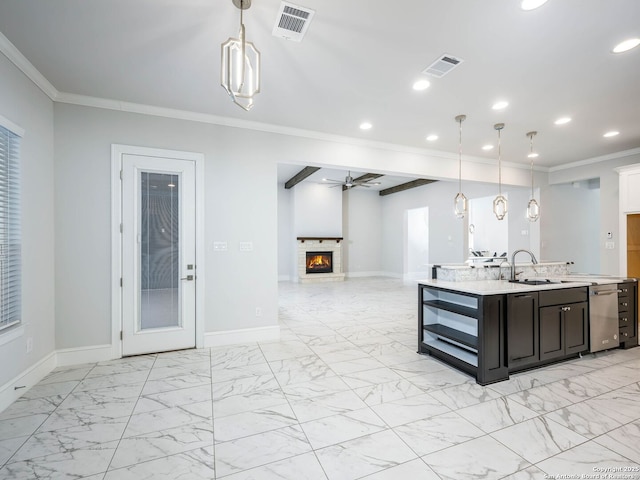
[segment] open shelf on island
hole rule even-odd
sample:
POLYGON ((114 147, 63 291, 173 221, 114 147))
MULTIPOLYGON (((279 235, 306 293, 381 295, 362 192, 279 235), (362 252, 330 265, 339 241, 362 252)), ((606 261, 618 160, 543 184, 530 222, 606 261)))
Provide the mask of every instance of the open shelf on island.
POLYGON ((432 334, 450 339, 460 344, 477 350, 478 346, 478 341, 477 336, 469 334, 453 328, 440 324, 424 324, 424 329, 432 334))
POLYGON ((462 367, 467 371, 475 374, 475 369, 477 369, 478 363, 478 357, 473 353, 444 341, 436 339, 426 340, 423 343, 431 352, 435 356, 441 356, 441 354, 445 354, 450 359, 455 359, 462 362, 468 366, 462 365, 457 365, 462 367))
POLYGON ((477 309, 441 300, 426 300, 422 302, 426 306, 432 307, 465 316, 467 317, 476 318, 478 314, 478 310, 477 309))

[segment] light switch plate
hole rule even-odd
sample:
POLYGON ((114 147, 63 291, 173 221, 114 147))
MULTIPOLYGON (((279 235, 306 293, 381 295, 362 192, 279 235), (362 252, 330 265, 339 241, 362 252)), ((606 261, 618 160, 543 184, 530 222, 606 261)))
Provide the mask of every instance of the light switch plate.
POLYGON ((240 242, 239 245, 239 250, 242 252, 246 252, 253 251, 253 243, 249 241, 245 242, 240 242))
POLYGON ((227 242, 219 241, 215 241, 213 244, 213 250, 216 251, 227 251, 227 242))

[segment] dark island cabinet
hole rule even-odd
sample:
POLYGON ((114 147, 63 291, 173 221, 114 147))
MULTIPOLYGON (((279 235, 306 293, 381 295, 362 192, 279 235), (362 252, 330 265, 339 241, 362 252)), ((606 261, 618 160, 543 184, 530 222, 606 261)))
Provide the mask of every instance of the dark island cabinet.
POLYGON ((527 293, 507 295, 507 344, 508 364, 510 370, 523 368, 539 362, 539 319, 538 292, 528 292, 527 293))
POLYGON ((626 282, 618 284, 618 300, 619 330, 620 346, 625 349, 633 347, 638 345, 638 324, 636 298, 638 294, 636 282, 626 282))
POLYGON ((564 292, 567 296, 550 295, 546 292, 540 292, 540 299, 541 307, 539 312, 540 328, 540 361, 546 361, 558 359, 582 353, 589 349, 589 325, 587 295, 587 288, 564 289, 556 292, 564 292), (562 302, 563 299, 568 301, 562 302))
POLYGON ((508 379, 505 350, 504 325, 505 295, 476 295, 431 285, 419 284, 418 339, 418 352, 433 356, 474 376, 477 383, 483 385, 508 379))

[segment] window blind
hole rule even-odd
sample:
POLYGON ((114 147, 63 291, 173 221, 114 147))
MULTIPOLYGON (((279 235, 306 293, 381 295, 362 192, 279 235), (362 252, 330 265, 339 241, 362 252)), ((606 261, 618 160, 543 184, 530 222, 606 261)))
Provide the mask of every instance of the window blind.
POLYGON ((19 157, 20 137, 4 127, 0 124, 0 304, 0 331, 21 322, 21 250, 20 205, 20 178, 19 157))

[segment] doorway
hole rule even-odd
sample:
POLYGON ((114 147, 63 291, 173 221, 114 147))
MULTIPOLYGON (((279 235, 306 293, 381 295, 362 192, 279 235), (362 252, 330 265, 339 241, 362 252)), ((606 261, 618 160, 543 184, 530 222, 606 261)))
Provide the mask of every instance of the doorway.
POLYGON ((119 198, 118 239, 113 243, 119 245, 117 269, 120 275, 117 298, 114 302, 114 328, 119 331, 118 346, 119 356, 126 356, 190 348, 202 345, 201 324, 198 320, 197 287, 205 279, 197 258, 198 226, 197 168, 198 164, 196 154, 114 146, 113 168, 118 170, 118 188, 112 192, 114 199, 119 198))
POLYGON ((406 280, 424 278, 428 277, 429 250, 429 208, 427 207, 406 210, 406 222, 404 276, 406 280))
POLYGON ((626 276, 635 278, 640 277, 640 214, 629 214, 626 216, 627 220, 627 271, 626 276))

